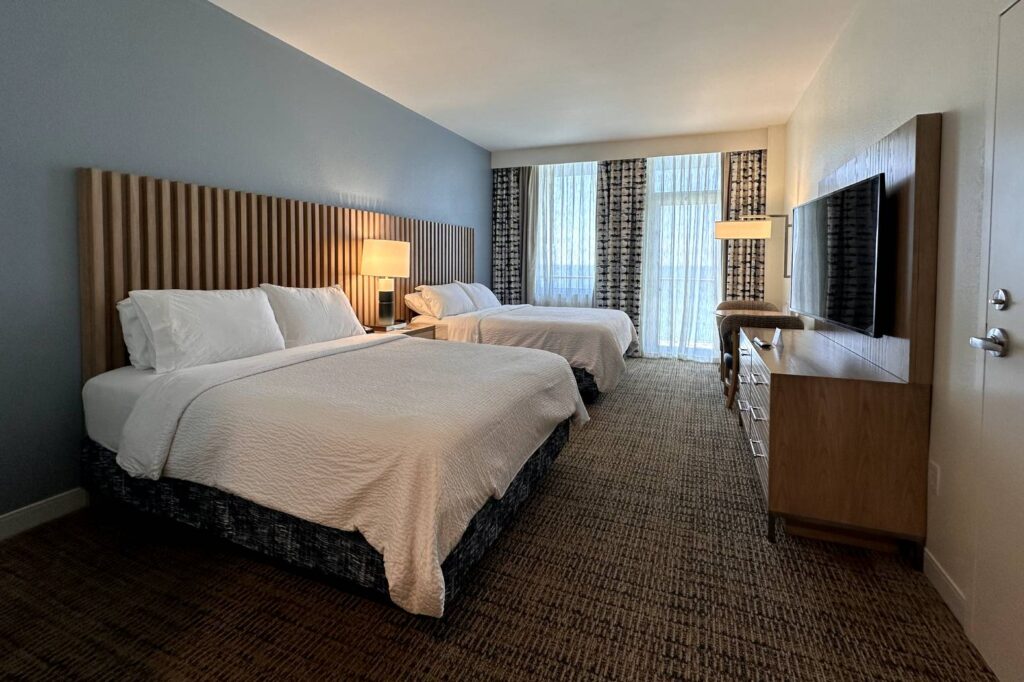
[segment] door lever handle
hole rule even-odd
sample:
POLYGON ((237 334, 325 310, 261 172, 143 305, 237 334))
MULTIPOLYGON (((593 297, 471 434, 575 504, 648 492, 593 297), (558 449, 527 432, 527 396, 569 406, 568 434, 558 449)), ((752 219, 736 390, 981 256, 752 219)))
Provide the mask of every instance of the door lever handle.
POLYGON ((969 341, 971 347, 986 351, 993 357, 1003 357, 1007 355, 1008 349, 1008 338, 1004 329, 998 328, 992 328, 988 330, 988 337, 971 337, 969 341))

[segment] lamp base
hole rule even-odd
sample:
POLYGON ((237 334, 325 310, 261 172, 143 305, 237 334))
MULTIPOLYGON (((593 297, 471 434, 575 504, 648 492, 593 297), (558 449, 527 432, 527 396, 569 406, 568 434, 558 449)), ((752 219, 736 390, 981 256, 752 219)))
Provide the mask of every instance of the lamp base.
POLYGON ((378 314, 375 326, 386 327, 395 324, 394 309, 394 279, 381 277, 379 280, 378 293, 378 314))

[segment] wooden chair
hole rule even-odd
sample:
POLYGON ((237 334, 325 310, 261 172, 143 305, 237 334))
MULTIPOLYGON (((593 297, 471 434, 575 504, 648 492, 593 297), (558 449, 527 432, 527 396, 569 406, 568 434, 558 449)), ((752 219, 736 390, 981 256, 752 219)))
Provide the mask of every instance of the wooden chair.
MULTIPOLYGON (((779 308, 774 304, 763 300, 742 299, 740 300, 732 300, 720 302, 716 307, 715 311, 732 310, 755 310, 774 311, 778 312, 779 308)), ((726 374, 726 370, 724 362, 724 348, 721 335, 720 336, 720 379, 724 381, 726 374)))
POLYGON ((726 408, 731 410, 739 384, 740 366, 739 341, 739 334, 741 327, 750 327, 770 329, 778 328, 785 329, 804 329, 803 321, 799 317, 790 315, 766 316, 751 316, 740 314, 730 314, 723 319, 720 328, 721 343, 723 347, 723 391, 726 395, 726 408))

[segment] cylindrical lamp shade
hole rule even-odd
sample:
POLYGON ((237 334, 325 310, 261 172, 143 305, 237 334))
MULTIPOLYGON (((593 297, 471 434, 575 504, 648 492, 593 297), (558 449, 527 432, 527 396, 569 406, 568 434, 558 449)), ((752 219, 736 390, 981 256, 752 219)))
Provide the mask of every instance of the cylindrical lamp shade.
POLYGON ((387 240, 365 239, 362 244, 362 255, 360 273, 367 276, 408 278, 410 271, 410 242, 387 240))
POLYGON ((768 219, 757 219, 753 220, 731 220, 715 221, 715 239, 770 239, 772 232, 772 221, 768 219))

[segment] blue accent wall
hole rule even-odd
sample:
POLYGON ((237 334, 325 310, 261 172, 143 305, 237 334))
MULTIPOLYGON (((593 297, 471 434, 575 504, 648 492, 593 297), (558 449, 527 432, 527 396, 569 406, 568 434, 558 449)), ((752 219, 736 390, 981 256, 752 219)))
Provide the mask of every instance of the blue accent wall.
POLYGON ((81 409, 77 234, 74 168, 90 166, 466 225, 476 228, 476 279, 490 281, 490 153, 214 6, 200 0, 35 0, 4 3, 0 27, 0 514, 77 486, 77 455, 84 432, 81 409))

